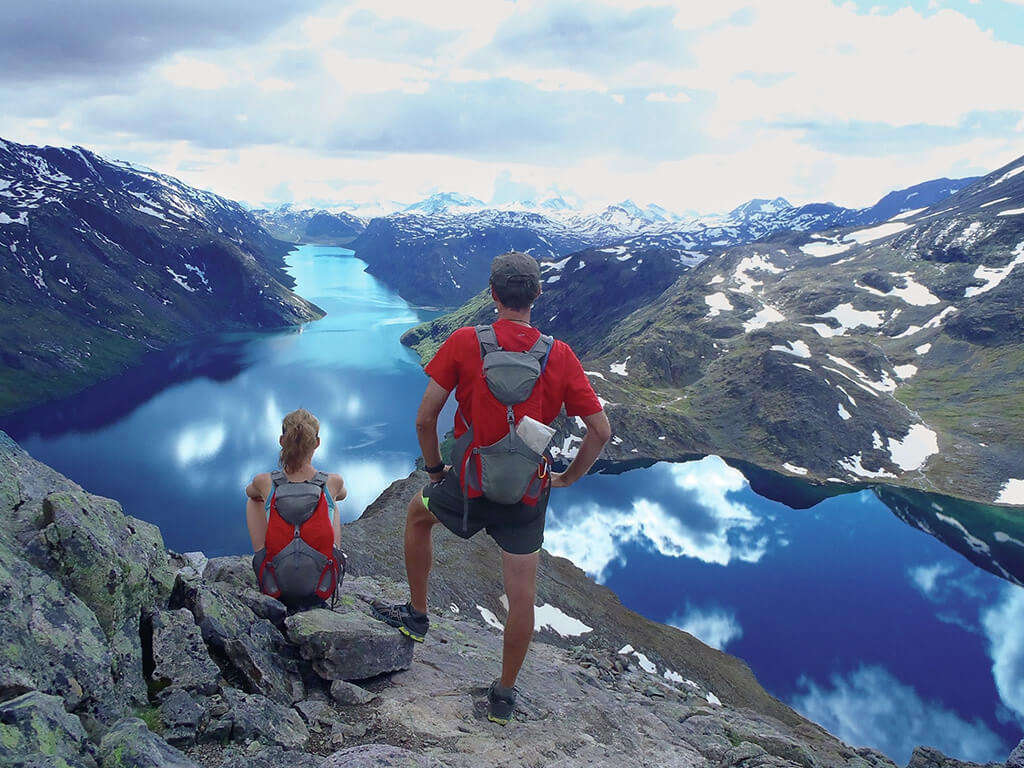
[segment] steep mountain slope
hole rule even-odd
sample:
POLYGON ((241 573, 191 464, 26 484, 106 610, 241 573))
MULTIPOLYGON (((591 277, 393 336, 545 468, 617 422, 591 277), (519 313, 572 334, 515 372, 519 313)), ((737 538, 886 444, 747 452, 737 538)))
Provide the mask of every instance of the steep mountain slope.
MULTIPOLYGON (((538 326, 574 341, 599 392, 607 402, 617 435, 607 454, 612 460, 656 460, 712 452, 813 481, 846 485, 885 482, 987 503, 1024 504, 1024 317, 1019 300, 1024 284, 1024 163, 1022 159, 979 180, 928 210, 905 212, 877 226, 831 230, 813 235, 791 232, 715 254, 685 272, 657 298, 624 318, 600 309, 615 306, 622 293, 607 290, 605 304, 573 300, 574 275, 567 272, 560 313, 537 312, 538 326), (588 312, 588 334, 576 336, 570 317, 588 312)), ((425 341, 441 334, 414 328, 406 339, 429 354, 425 341)), ((453 323, 450 317, 435 321, 437 330, 453 323)))
MULTIPOLYGON (((559 259, 541 261, 542 293, 534 307, 534 316, 539 327, 557 332, 558 337, 585 350, 596 345, 616 322, 655 299, 685 271, 704 259, 704 255, 679 249, 652 247, 639 243, 637 248, 629 249, 624 245, 587 249, 559 259)), ((402 338, 403 344, 416 348, 425 363, 452 331, 460 327, 492 322, 495 310, 489 291, 485 290, 457 310, 434 321, 410 329, 402 338)))
POLYGON ((273 237, 291 243, 308 243, 326 245, 345 245, 350 242, 365 229, 365 223, 359 218, 349 213, 314 209, 296 209, 289 204, 285 204, 273 209, 253 209, 252 214, 273 237))
POLYGON ((4 341, 0 354, 0 410, 8 410, 76 390, 116 372, 146 349, 164 347, 189 334, 228 328, 281 326, 321 317, 321 310, 289 291, 292 281, 282 268, 286 246, 270 237, 250 214, 236 203, 150 170, 107 160, 81 148, 32 147, 0 140, 0 304, 0 328, 4 341))
POLYGON ((586 240, 559 222, 534 213, 488 209, 467 214, 428 216, 402 213, 372 220, 364 231, 350 246, 368 265, 368 271, 390 285, 403 297, 416 304, 450 306, 463 303, 487 284, 491 257, 510 250, 519 250, 541 258, 554 258, 580 249, 588 244, 586 240))

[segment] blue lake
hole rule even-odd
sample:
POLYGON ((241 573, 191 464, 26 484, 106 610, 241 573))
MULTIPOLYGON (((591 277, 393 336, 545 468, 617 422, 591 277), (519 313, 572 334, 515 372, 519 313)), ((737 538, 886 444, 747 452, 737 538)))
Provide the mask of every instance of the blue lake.
MULTIPOLYGON (((870 490, 829 498, 808 509, 794 509, 754 493, 743 474, 715 456, 700 461, 592 476, 552 496, 546 544, 549 551, 568 557, 615 591, 627 606, 655 620, 673 623, 747 661, 767 690, 854 745, 873 745, 903 763, 916 744, 931 744, 954 756, 971 760, 1005 759, 1024 723, 1024 589, 972 564, 962 554, 902 520, 870 490)), ((402 332, 438 313, 414 308, 362 270, 365 266, 344 249, 302 245, 288 259, 298 292, 326 310, 326 318, 295 329, 222 335, 149 356, 137 367, 84 393, 0 422, 32 454, 93 491, 120 500, 128 513, 160 524, 168 547, 183 551, 201 549, 212 555, 247 551, 243 488, 254 473, 273 468, 283 413, 304 406, 320 417, 322 445, 314 464, 344 474, 351 493, 342 510, 351 520, 392 481, 411 472, 418 451, 412 421, 425 381, 416 355, 399 344, 402 332)))

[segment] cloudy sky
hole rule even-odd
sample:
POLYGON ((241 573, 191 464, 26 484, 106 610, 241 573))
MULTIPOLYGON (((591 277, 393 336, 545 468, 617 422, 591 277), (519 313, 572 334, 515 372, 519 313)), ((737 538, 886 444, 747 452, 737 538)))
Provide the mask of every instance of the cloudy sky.
POLYGON ((25 143, 76 144, 179 176, 192 184, 255 204, 286 201, 332 206, 348 200, 410 202, 433 192, 455 190, 498 203, 561 191, 592 205, 630 197, 680 210, 717 211, 755 196, 783 195, 795 203, 826 200, 853 206, 872 202, 888 190, 931 178, 986 172, 1024 154, 1024 95, 1014 81, 1024 69, 1024 0, 854 0, 717 0, 713 3, 606 0, 323 1, 179 0, 139 3, 128 0, 6 0, 0 34, 0 137, 25 143))

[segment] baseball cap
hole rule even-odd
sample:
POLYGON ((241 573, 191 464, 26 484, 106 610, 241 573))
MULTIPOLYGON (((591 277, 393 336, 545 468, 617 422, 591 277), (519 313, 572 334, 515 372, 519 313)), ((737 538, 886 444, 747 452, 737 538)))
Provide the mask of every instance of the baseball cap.
POLYGON ((524 253, 512 251, 498 256, 492 261, 490 278, 491 284, 504 286, 512 282, 532 282, 539 285, 540 279, 540 268, 536 259, 524 253))

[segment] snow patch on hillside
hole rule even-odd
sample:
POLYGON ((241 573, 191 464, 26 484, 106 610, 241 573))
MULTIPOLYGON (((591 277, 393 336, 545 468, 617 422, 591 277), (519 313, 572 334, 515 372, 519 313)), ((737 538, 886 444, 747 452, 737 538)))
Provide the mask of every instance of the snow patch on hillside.
POLYGON ((761 329, 772 323, 785 321, 785 317, 780 311, 769 305, 765 304, 750 320, 744 322, 744 331, 748 333, 755 330, 761 329))
POLYGON ((844 241, 851 241, 863 244, 871 242, 904 231, 913 225, 903 222, 888 222, 879 225, 848 233, 843 237, 844 241))
POLYGON ((1009 478, 1005 483, 994 502, 1001 504, 1024 505, 1024 479, 1009 478))
POLYGON ((723 311, 733 310, 734 308, 726 295, 720 291, 704 297, 705 302, 709 308, 707 315, 709 317, 713 317, 718 315, 723 311))
POLYGON ((923 424, 914 424, 909 429, 907 434, 902 440, 888 439, 888 449, 894 463, 898 465, 903 471, 912 471, 917 470, 924 466, 928 457, 938 452, 938 443, 936 433, 923 424))

